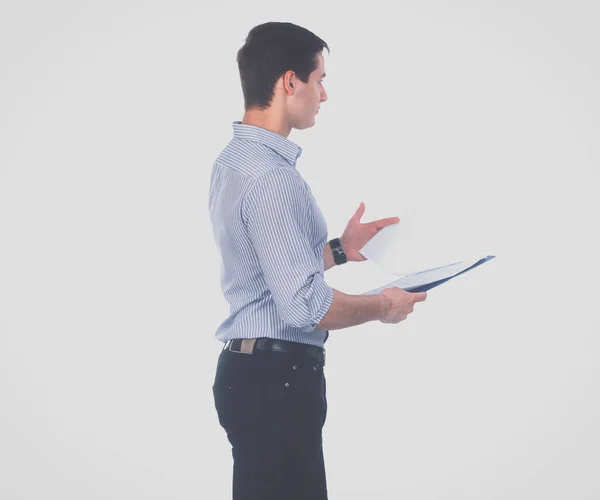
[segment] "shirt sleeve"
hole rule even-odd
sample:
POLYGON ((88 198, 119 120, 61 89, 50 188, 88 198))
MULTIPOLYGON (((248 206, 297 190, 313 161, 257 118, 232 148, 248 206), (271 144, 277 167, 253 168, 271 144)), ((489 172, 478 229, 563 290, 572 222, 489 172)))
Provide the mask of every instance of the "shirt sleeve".
POLYGON ((313 331, 328 311, 333 300, 333 289, 326 284, 321 274, 322 256, 317 257, 306 232, 308 219, 312 212, 307 190, 303 179, 293 171, 280 168, 275 168, 262 175, 246 196, 244 210, 247 229, 263 273, 266 285, 272 296, 278 312, 284 322, 306 332, 313 331))

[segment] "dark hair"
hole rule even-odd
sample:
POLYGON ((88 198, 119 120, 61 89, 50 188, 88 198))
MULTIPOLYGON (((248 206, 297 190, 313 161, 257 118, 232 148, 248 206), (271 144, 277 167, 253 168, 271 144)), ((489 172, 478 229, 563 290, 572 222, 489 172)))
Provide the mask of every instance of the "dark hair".
POLYGON ((301 81, 306 83, 310 75, 317 67, 316 54, 326 48, 329 53, 329 48, 326 42, 307 29, 288 22, 268 22, 251 28, 243 46, 237 52, 237 60, 246 110, 255 107, 263 110, 268 107, 273 96, 274 84, 286 71, 292 70, 301 81))

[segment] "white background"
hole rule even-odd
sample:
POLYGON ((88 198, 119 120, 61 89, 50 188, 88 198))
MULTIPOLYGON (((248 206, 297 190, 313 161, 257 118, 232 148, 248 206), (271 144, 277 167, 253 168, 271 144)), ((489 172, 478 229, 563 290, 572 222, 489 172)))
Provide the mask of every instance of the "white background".
MULTIPOLYGON (((497 255, 494 260, 434 290, 406 321, 393 326, 374 322, 331 333, 327 351, 328 415, 323 434, 330 499, 599 499, 600 387, 598 298, 600 117, 599 9, 594 2, 368 2, 368 10, 317 2, 253 3, 162 1, 5 2, 0 10, 0 472, 1 499, 230 499, 231 451, 214 409, 211 388, 220 344, 213 335, 229 311, 219 289, 219 262, 208 215, 208 183, 213 161, 232 135, 232 121, 242 119, 243 103, 235 55, 252 26, 270 20, 293 21, 327 40, 332 54, 325 53, 327 101, 312 128, 289 135, 304 150, 298 166, 325 214, 331 238, 339 235, 361 201, 367 205, 364 221, 399 215, 413 258, 450 262, 472 252, 497 255)), ((326 272, 327 283, 347 293, 359 293, 383 284, 387 276, 371 262, 347 264, 326 272)))

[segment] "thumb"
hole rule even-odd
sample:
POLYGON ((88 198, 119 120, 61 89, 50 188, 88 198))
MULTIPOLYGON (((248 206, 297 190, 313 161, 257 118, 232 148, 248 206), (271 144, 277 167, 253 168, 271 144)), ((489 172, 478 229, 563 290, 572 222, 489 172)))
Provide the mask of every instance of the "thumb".
POLYGON ((359 207, 355 213, 354 218, 359 221, 360 221, 364 213, 365 209, 365 205, 362 201, 359 206, 359 207))

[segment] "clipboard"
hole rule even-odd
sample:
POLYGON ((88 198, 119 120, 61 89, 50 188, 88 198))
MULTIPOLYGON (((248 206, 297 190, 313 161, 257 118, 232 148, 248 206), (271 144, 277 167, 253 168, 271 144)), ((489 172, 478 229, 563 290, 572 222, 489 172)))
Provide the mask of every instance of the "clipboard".
POLYGON ((397 287, 409 292, 417 293, 429 290, 438 286, 485 263, 495 258, 495 255, 488 255, 474 259, 452 263, 444 266, 428 269, 414 273, 408 274, 381 287, 363 293, 362 295, 371 295, 376 294, 387 288, 397 287))

